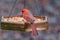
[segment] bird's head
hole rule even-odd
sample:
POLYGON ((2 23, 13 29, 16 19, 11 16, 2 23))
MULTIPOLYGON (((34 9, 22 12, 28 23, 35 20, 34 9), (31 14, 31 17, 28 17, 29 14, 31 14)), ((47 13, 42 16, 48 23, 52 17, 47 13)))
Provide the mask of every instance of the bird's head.
POLYGON ((28 9, 27 8, 23 8, 25 9, 22 9, 22 14, 26 14, 28 9))

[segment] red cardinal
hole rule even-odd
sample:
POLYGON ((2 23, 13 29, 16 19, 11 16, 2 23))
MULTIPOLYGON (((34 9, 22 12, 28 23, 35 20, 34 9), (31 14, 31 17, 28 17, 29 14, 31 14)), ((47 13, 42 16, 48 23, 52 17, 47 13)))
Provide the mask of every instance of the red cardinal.
POLYGON ((24 8, 22 11, 22 15, 25 20, 27 20, 28 23, 29 21, 30 27, 31 25, 33 35, 37 36, 38 34, 36 30, 36 28, 34 24, 35 17, 34 19, 34 17, 28 9, 24 8))

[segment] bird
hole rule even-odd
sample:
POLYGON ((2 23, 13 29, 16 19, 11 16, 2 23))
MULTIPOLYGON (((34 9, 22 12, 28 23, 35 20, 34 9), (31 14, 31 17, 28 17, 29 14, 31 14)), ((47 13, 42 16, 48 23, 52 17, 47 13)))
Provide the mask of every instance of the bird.
POLYGON ((31 12, 31 11, 26 8, 23 8, 22 11, 22 16, 29 24, 32 29, 32 34, 35 36, 39 35, 38 34, 34 21, 35 21, 35 19, 31 12))

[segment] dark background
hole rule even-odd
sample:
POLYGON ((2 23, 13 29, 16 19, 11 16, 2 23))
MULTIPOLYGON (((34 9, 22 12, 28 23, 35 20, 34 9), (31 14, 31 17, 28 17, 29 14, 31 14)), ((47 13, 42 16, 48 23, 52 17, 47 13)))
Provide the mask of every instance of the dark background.
MULTIPOLYGON (((48 30, 42 31, 40 31, 42 30, 38 31, 41 38, 41 40, 60 40, 60 0, 25 0, 25 7, 31 11, 33 15, 42 16, 43 16, 43 15, 48 17, 48 24, 49 22, 48 30)), ((0 0, 0 17, 3 16, 8 16, 19 15, 19 14, 24 7, 24 0, 0 0)), ((31 32, 28 32, 22 33, 18 31, 6 30, 1 30, 0 28, 0 40, 29 40, 31 32)))

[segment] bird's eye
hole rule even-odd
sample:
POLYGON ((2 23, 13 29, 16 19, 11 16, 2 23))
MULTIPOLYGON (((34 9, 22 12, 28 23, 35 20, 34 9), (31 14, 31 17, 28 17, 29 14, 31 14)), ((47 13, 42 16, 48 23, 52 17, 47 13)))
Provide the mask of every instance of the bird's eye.
POLYGON ((24 12, 23 9, 22 12, 24 12))

